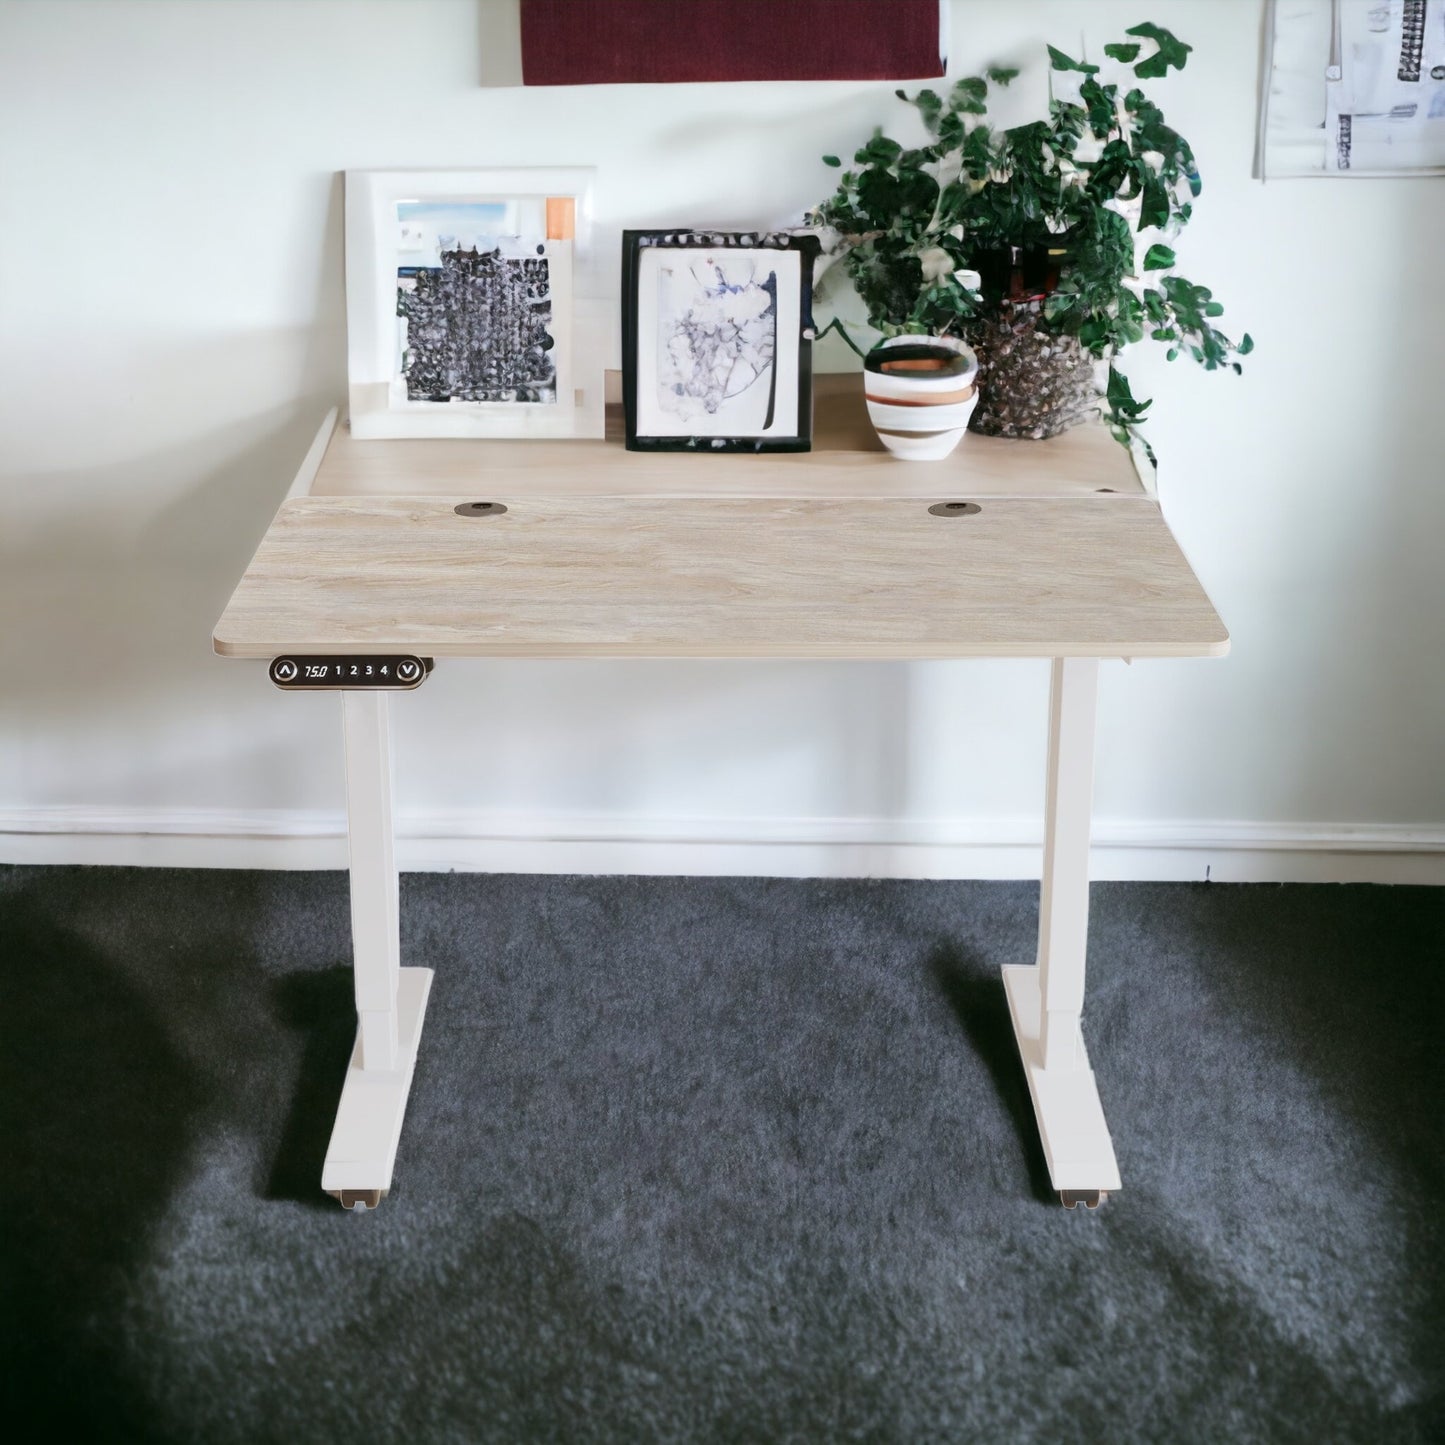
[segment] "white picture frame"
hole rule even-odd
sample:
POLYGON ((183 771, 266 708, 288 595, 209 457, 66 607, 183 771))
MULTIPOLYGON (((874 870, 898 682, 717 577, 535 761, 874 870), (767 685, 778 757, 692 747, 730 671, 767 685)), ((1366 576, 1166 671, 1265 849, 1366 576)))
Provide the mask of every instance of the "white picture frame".
POLYGON ((360 170, 345 172, 345 203, 348 385, 351 433, 358 438, 602 437, 605 428, 604 371, 609 349, 608 307, 598 299, 593 236, 594 169, 537 167, 476 169, 360 170), (544 344, 552 372, 544 386, 523 390, 519 399, 419 395, 415 373, 409 378, 408 321, 399 313, 398 292, 415 286, 414 265, 429 271, 423 220, 405 232, 403 217, 437 217, 432 230, 467 214, 486 217, 499 233, 494 253, 517 265, 525 251, 543 257, 548 315, 544 344), (573 203, 563 213, 548 209, 564 199, 573 203), (512 235, 519 232, 529 244, 520 248, 512 235), (557 214, 566 215, 565 225, 551 224, 557 214))

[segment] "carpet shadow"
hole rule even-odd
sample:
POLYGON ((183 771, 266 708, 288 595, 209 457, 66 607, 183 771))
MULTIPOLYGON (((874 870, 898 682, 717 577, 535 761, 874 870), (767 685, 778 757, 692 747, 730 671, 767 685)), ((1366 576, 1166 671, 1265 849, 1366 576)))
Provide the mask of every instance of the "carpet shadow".
POLYGON ((153 1233, 185 1179, 199 1116, 212 1105, 213 1088, 174 1047, 162 1020, 115 959, 55 923, 22 896, 11 896, 0 924, 0 951, 6 958, 0 1081, 6 1162, 0 1193, 5 1219, 0 1259, 5 1307, 0 1338, 7 1373, 6 1418, 22 1439, 170 1441, 145 1387, 135 1378, 132 1354, 119 1324, 133 1312, 135 1280, 147 1269, 153 1233))
POLYGON ((270 984, 269 995, 273 1011, 285 1028, 302 1034, 301 1057, 294 1089, 263 1193, 265 1200, 297 1203, 335 1212, 337 1203, 322 1190, 320 1178, 356 1031, 352 967, 342 964, 321 970, 287 977, 270 984))
POLYGON ((934 982, 950 1006, 971 1047, 983 1063, 998 1094, 1007 1111, 1028 1170, 1031 1195, 1039 1202, 1054 1204, 1058 1193, 1052 1188, 1013 1028, 1003 983, 996 968, 977 963, 954 944, 942 944, 930 954, 926 964, 934 982))
MULTIPOLYGON (((1445 1019, 1445 889, 1354 884, 1325 887, 1306 885, 1257 885, 1197 893, 1193 898, 1187 925, 1213 966, 1198 975, 1213 997, 1252 1028, 1292 1067, 1313 1077, 1317 1095, 1379 1153, 1373 1167, 1408 1181, 1409 1210, 1396 1210, 1391 1226, 1421 1260, 1439 1254, 1439 1215, 1445 1197, 1445 1062, 1435 1033, 1419 1028, 1419 1021, 1445 1019)), ((1412 1351, 1416 1370, 1426 1379, 1439 1367, 1441 1321, 1445 1321, 1445 1272, 1437 1269, 1419 1275, 1425 1304, 1412 1351)), ((1445 1417, 1445 1398, 1438 1396, 1418 1409, 1436 1428, 1445 1417)))

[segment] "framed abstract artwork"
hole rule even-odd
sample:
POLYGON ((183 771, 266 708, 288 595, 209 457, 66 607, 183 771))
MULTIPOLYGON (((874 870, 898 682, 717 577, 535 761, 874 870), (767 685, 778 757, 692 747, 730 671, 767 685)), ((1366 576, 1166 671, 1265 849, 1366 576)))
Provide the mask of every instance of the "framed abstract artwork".
POLYGON ((604 427, 605 311, 580 296, 592 288, 591 219, 593 172, 585 169, 358 171, 346 172, 346 268, 349 396, 352 434, 358 437, 601 437, 604 427))
POLYGON ((812 415, 811 316, 812 268, 819 247, 815 238, 784 233, 671 231, 626 231, 623 235, 623 388, 627 448, 635 450, 748 451, 802 451, 810 448, 812 415))

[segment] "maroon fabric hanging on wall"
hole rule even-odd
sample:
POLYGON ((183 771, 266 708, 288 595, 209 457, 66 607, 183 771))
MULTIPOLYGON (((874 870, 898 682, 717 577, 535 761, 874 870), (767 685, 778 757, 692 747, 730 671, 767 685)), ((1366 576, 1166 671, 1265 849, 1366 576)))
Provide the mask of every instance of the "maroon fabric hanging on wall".
POLYGON ((744 80, 875 79, 916 79, 942 76, 939 0, 521 0, 523 75, 527 85, 744 80))

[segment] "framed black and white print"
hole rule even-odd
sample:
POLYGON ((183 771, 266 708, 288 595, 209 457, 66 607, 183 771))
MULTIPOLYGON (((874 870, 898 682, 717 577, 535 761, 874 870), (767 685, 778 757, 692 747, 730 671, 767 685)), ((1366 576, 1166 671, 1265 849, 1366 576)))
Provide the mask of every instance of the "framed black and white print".
POLYGON ((810 449, 812 428, 811 283, 817 239, 782 232, 624 231, 623 242, 623 384, 627 448, 635 450, 748 451, 801 451, 810 449))
POLYGON ((351 434, 358 437, 601 437, 605 424, 606 307, 582 297, 596 289, 590 230, 592 171, 584 169, 520 168, 491 170, 353 171, 346 174, 346 263, 351 434))

